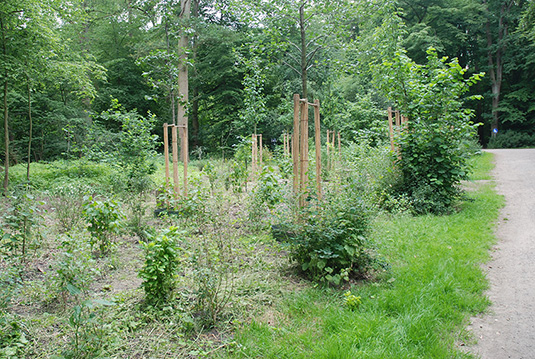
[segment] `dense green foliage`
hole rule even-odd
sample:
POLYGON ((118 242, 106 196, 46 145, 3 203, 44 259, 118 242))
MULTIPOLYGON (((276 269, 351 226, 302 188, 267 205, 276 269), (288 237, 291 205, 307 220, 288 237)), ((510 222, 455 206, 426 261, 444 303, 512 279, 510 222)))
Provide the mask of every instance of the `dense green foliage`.
POLYGON ((142 286, 145 292, 147 304, 152 305, 163 305, 169 300, 176 286, 176 278, 179 265, 179 245, 178 241, 179 235, 177 227, 170 227, 169 229, 146 242, 141 242, 145 251, 145 262, 143 267, 138 274, 143 280, 142 286))
POLYGON ((470 87, 479 81, 483 74, 475 74, 465 80, 463 76, 466 70, 461 68, 456 59, 449 62, 446 57, 439 59, 435 49, 430 48, 428 52, 427 64, 423 65, 416 64, 403 53, 396 53, 393 62, 385 61, 376 75, 379 86, 393 99, 400 110, 409 117, 409 122, 401 126, 400 135, 394 140, 399 147, 398 162, 402 175, 398 190, 410 198, 414 210, 418 213, 447 213, 458 198, 460 181, 467 178, 469 169, 467 163, 470 154, 470 146, 475 140, 475 126, 470 120, 473 111, 463 109, 463 94, 469 91, 470 87))

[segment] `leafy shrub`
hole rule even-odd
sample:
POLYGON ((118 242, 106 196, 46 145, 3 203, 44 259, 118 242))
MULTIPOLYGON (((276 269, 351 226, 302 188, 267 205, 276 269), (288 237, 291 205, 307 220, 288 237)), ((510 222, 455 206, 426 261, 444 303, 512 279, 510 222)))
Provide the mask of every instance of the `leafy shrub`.
POLYGON ((280 178, 273 167, 269 166, 264 166, 259 178, 257 184, 250 197, 249 210, 249 224, 254 228, 258 228, 262 227, 263 218, 266 218, 266 214, 274 210, 275 206, 281 202, 283 198, 282 193, 282 189, 279 183, 280 178))
POLYGON ((118 232, 121 222, 120 222, 124 217, 117 202, 113 199, 101 200, 103 201, 96 200, 91 196, 85 196, 84 199, 83 210, 83 214, 88 223, 87 229, 91 234, 91 239, 90 243, 93 249, 98 243, 100 254, 108 253, 111 247, 112 241, 112 236, 118 232))
POLYGON ((69 294, 74 296, 89 290, 91 284, 100 272, 96 266, 95 260, 91 257, 89 245, 84 239, 68 233, 62 240, 59 247, 61 251, 58 260, 54 265, 55 273, 53 280, 55 286, 61 297, 64 304, 67 302, 67 298, 69 294))
POLYGON ((87 299, 74 307, 70 316, 68 322, 72 330, 72 336, 68 349, 62 352, 62 356, 67 359, 90 358, 102 358, 112 335, 102 319, 104 313, 103 308, 115 305, 115 303, 106 300, 98 299, 87 299))
POLYGON ((375 76, 379 86, 396 104, 404 115, 409 117, 408 123, 396 140, 400 150, 398 161, 402 176, 398 190, 408 195, 411 199, 413 208, 416 213, 434 213, 439 214, 448 212, 459 195, 458 185, 460 181, 467 178, 468 170, 467 161, 470 155, 470 150, 476 127, 470 120, 472 112, 463 108, 463 100, 461 96, 467 92, 471 86, 479 81, 483 74, 475 74, 467 79, 463 78, 466 70, 461 67, 456 59, 439 58, 435 49, 428 49, 427 63, 423 65, 416 64, 403 51, 399 51, 389 60, 385 60, 378 70, 375 76))
POLYGON ((496 137, 491 138, 488 144, 488 148, 514 148, 531 147, 535 147, 535 135, 531 135, 527 133, 510 130, 506 130, 508 131, 501 132, 496 135, 496 137))
POLYGON ((52 189, 50 193, 52 196, 51 201, 61 232, 66 232, 71 230, 79 224, 82 220, 82 212, 81 208, 83 203, 84 196, 92 192, 92 187, 83 182, 81 183, 75 182, 62 184, 52 189))
POLYGON ((172 295, 172 293, 176 286, 177 271, 179 267, 178 255, 179 247, 178 241, 180 234, 177 227, 170 227, 148 242, 142 243, 145 253, 145 260, 143 268, 139 271, 139 277, 143 279, 142 286, 145 292, 147 303, 151 305, 160 305, 165 303, 172 295))
POLYGON ((348 281, 350 276, 355 277, 363 275, 372 265, 374 261, 369 251, 369 245, 366 236, 368 228, 368 221, 367 214, 358 203, 341 203, 334 206, 321 205, 311 213, 306 221, 293 235, 290 257, 299 264, 302 271, 314 280, 325 280, 336 285, 340 284, 343 280, 348 281))
POLYGON ((13 257, 18 256, 24 261, 26 257, 27 251, 30 245, 34 245, 33 241, 40 238, 39 225, 42 219, 41 213, 42 211, 41 207, 44 203, 37 200, 30 192, 20 191, 10 198, 11 203, 3 217, 3 221, 7 227, 3 234, 2 245, 2 250, 7 250, 7 254, 13 257))

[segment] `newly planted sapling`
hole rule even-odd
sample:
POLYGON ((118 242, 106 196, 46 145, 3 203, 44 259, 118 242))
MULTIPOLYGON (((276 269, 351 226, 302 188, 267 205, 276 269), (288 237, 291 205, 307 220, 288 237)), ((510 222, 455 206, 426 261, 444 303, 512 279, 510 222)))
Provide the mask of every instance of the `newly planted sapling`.
POLYGON ((156 306, 164 304, 167 300, 171 298, 173 291, 176 287, 177 273, 179 266, 179 243, 180 233, 177 227, 170 227, 148 242, 140 242, 145 252, 145 261, 143 267, 139 272, 139 277, 143 279, 142 286, 145 292, 146 302, 150 305, 156 306))
POLYGON ((120 228, 124 216, 117 202, 113 199, 109 199, 100 201, 95 199, 91 196, 84 196, 83 213, 88 223, 87 228, 91 235, 91 239, 90 243, 93 249, 95 245, 97 245, 101 255, 108 253, 111 248, 113 235, 117 234, 120 228))

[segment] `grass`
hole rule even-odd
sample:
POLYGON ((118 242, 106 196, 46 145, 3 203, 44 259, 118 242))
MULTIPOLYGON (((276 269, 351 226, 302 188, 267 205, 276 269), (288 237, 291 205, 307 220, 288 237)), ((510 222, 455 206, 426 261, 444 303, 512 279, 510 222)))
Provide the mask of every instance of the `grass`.
MULTIPOLYGON (((70 194, 67 202, 81 217, 79 202, 87 187, 93 193, 110 195, 115 187, 116 170, 106 166, 82 161, 32 165, 34 184, 47 192, 38 192, 50 210, 44 214, 43 239, 28 258, 23 271, 24 281, 9 277, 5 270, 12 263, 0 257, 0 282, 15 283, 12 294, 0 287, 0 300, 3 294, 14 295, 0 306, 0 334, 9 329, 26 337, 14 341, 12 348, 24 348, 24 358, 72 358, 74 330, 69 320, 77 303, 88 298, 113 300, 116 305, 92 308, 93 319, 84 323, 80 330, 86 343, 101 349, 101 356, 116 358, 152 357, 213 358, 471 358, 458 347, 461 343, 473 341, 464 329, 470 316, 485 310, 488 305, 484 292, 487 283, 479 267, 488 257, 488 251, 494 240, 492 229, 503 199, 495 194, 490 181, 482 181, 471 191, 457 213, 443 217, 381 214, 374 219, 372 236, 378 252, 389 265, 391 269, 378 271, 368 281, 356 282, 339 289, 320 286, 296 276, 289 268, 286 249, 266 232, 250 233, 246 205, 248 193, 234 194, 224 190, 225 163, 216 162, 219 180, 215 195, 210 196, 207 179, 190 181, 190 191, 196 193, 213 218, 197 228, 198 218, 154 218, 151 214, 156 202, 153 194, 137 198, 148 209, 139 226, 157 231, 172 225, 178 225, 188 231, 183 243, 186 253, 204 250, 215 259, 230 263, 228 274, 233 295, 213 326, 204 326, 194 301, 199 289, 192 274, 197 268, 185 262, 179 276, 179 290, 166 307, 158 311, 145 307, 137 273, 143 262, 143 254, 136 235, 126 230, 115 240, 116 246, 110 256, 85 264, 83 256, 74 257, 73 270, 85 270, 94 265, 100 272, 92 279, 88 293, 68 297, 64 304, 53 279, 65 249, 59 246, 64 235, 57 228, 60 215, 71 216, 71 212, 59 212, 58 193, 70 194), (344 293, 348 290, 363 301, 356 309, 344 305, 344 293), (18 325, 15 329, 2 320, 4 316, 18 325), (233 250, 223 252, 221 243, 233 250), (66 185, 74 187, 72 193, 64 189, 66 185), (204 245, 218 239, 217 245, 204 245)), ((486 153, 473 159, 473 180, 488 179, 493 155, 486 153)), ((80 241, 87 240, 88 234, 82 222, 70 230, 80 241)), ((25 168, 14 166, 13 184, 24 182, 25 168)), ((155 182, 163 182, 163 164, 159 159, 155 182)), ((126 199, 118 195, 129 218, 134 215, 126 199)), ((200 176, 200 162, 191 166, 192 179, 200 176)), ((0 335, 0 358, 6 341, 0 335)), ((377 161, 376 165, 378 174, 384 163, 377 161)), ((84 358, 93 357, 88 350, 84 358)), ((217 271, 217 266, 205 268, 217 271)))
MULTIPOLYGON (((362 298, 362 305, 355 312, 343 306, 343 291, 326 288, 309 287, 289 294, 282 303, 272 308, 270 318, 283 318, 276 321, 256 319, 238 331, 236 349, 228 354, 229 357, 250 358, 472 358, 458 347, 461 343, 472 340, 465 330, 469 317, 485 310, 490 303, 483 293, 488 284, 479 265, 489 259, 488 251, 494 242, 493 225, 504 200, 495 193, 491 184, 484 184, 470 195, 458 213, 448 216, 395 217, 381 216, 375 221, 374 239, 380 252, 391 265, 391 269, 379 275, 374 282, 354 283, 349 290, 362 298)), ((486 153, 475 159, 474 179, 487 179, 493 157, 486 153)))

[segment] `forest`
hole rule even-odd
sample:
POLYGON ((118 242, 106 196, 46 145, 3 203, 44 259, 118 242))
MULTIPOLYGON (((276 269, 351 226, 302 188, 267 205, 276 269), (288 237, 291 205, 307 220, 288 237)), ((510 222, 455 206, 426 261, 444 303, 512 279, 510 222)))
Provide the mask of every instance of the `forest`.
POLYGON ((502 201, 489 181, 493 157, 480 149, 535 147, 535 42, 535 1, 495 0, 1 0, 0 7, 1 165, 3 184, 0 200, 0 358, 311 358, 474 358, 465 347, 476 342, 465 329, 469 317, 485 311, 489 303, 483 292, 487 285, 481 266, 493 241, 493 229, 502 201))
POLYGON ((427 48, 434 47, 439 55, 458 59, 460 66, 467 69, 467 75, 484 72, 483 80, 471 89, 472 93, 483 98, 468 104, 475 114, 473 121, 479 124, 479 141, 486 146, 496 128, 495 147, 519 147, 533 145, 534 93, 532 77, 535 70, 533 40, 533 1, 473 1, 463 0, 411 1, 345 1, 311 2, 303 5, 304 18, 299 18, 301 2, 295 1, 192 1, 190 15, 184 19, 179 1, 10 1, 4 1, 0 10, 2 55, 0 70, 2 89, 3 138, 2 147, 3 160, 14 164, 26 161, 50 161, 58 158, 88 156, 96 144, 102 152, 108 151, 121 125, 104 114, 116 99, 125 111, 134 111, 143 116, 156 115, 154 133, 162 136, 162 123, 175 123, 181 100, 178 83, 180 66, 188 66, 189 96, 187 105, 190 148, 192 152, 221 156, 232 152, 239 139, 256 131, 274 143, 280 143, 281 134, 291 126, 291 98, 296 92, 311 100, 319 99, 322 105, 322 118, 327 127, 343 133, 346 141, 373 135, 385 120, 386 107, 398 105, 377 87, 378 70, 375 65, 401 48, 417 64, 425 62, 427 48), (179 44, 183 33, 189 37, 185 47, 179 44))

